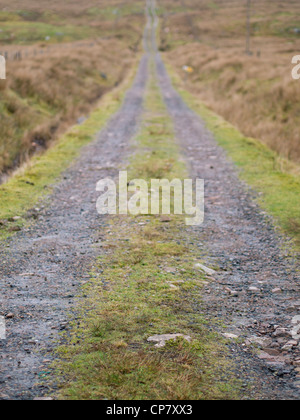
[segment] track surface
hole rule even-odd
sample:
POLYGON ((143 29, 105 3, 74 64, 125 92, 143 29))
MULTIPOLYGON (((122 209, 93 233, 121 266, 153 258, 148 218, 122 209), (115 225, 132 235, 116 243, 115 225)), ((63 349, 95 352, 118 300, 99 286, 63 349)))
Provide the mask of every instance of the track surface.
POLYGON ((191 177, 205 179, 205 223, 198 229, 199 249, 206 252, 208 265, 219 266, 221 270, 207 288, 202 309, 211 319, 216 318, 223 321, 228 327, 225 333, 233 334, 243 341, 242 347, 233 347, 233 358, 239 358, 239 367, 245 378, 251 376, 249 369, 260 377, 260 386, 265 398, 300 398, 300 377, 297 369, 300 358, 299 337, 300 325, 299 263, 282 252, 284 241, 276 233, 269 220, 254 201, 254 193, 245 185, 239 181, 237 169, 228 159, 198 116, 187 107, 173 87, 159 54, 156 57, 157 74, 164 99, 175 126, 177 137, 180 142, 183 154, 189 164, 191 177), (253 343, 262 349, 257 357, 252 357, 248 350, 253 343), (293 340, 295 342, 291 350, 284 347, 293 340))
POLYGON ((39 214, 38 221, 6 243, 0 246, 0 281, 1 293, 0 314, 14 313, 14 318, 6 321, 8 337, 6 341, 0 341, 0 397, 14 399, 27 399, 43 394, 46 390, 42 387, 34 387, 40 378, 45 376, 57 334, 65 327, 69 310, 74 304, 76 292, 88 271, 97 252, 97 243, 102 242, 98 234, 105 219, 97 215, 96 200, 100 194, 95 191, 97 181, 108 176, 117 177, 119 169, 124 167, 130 141, 136 132, 142 110, 143 96, 147 79, 148 59, 145 55, 141 62, 136 79, 126 98, 121 110, 112 118, 105 130, 100 133, 95 142, 84 149, 79 160, 64 174, 64 180, 56 188, 45 207, 39 214))
MULTIPOLYGON (((221 270, 207 287, 201 309, 212 319, 220 319, 229 327, 226 331, 239 336, 243 344, 230 346, 231 356, 236 362, 238 375, 247 381, 254 376, 259 382, 259 394, 253 394, 255 398, 299 399, 299 380, 294 360, 300 359, 299 338, 294 336, 298 344, 288 351, 282 349, 292 338, 291 333, 297 331, 297 317, 300 308, 299 279, 296 274, 296 263, 283 255, 280 246, 282 241, 253 200, 253 193, 239 181, 236 169, 216 143, 198 116, 187 107, 173 88, 160 57, 156 51, 155 59, 159 84, 192 176, 206 179, 206 220, 204 225, 193 230, 193 236, 197 235, 200 253, 207 253, 207 264, 219 265, 221 270), (259 344, 263 350, 258 358, 249 351, 251 340, 259 344), (282 289, 280 293, 272 292, 276 288, 282 289)), ((117 177, 119 169, 124 169, 126 159, 130 152, 130 142, 138 129, 148 72, 150 49, 155 52, 155 30, 157 23, 153 2, 147 1, 147 13, 148 19, 145 34, 145 47, 148 52, 142 59, 135 82, 127 95, 123 106, 93 143, 84 149, 80 157, 64 175, 63 181, 58 184, 31 227, 17 234, 0 247, 1 260, 0 267, 1 297, 0 314, 14 313, 14 318, 7 320, 8 337, 6 341, 0 341, 0 399, 30 399, 47 394, 47 386, 38 385, 39 379, 47 376, 47 367, 53 359, 52 352, 60 333, 67 325, 68 313, 76 302, 76 294, 95 258, 100 252, 101 237, 99 233, 106 219, 97 215, 95 204, 97 197, 95 186, 98 180, 108 176, 117 177)))

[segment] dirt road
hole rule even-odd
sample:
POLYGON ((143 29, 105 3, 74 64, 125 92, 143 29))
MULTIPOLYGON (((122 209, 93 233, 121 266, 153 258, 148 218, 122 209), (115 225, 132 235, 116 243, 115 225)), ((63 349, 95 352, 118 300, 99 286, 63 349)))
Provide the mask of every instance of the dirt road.
MULTIPOLYGON (((155 53, 158 81, 169 112, 174 122, 182 153, 189 165, 191 176, 206 180, 206 219, 204 225, 192 231, 197 234, 199 250, 207 252, 207 265, 219 266, 220 270, 207 286, 200 310, 205 312, 208 318, 223 320, 228 328, 219 332, 233 334, 239 338, 240 345, 234 341, 229 346, 230 355, 235 361, 240 378, 253 375, 260 378, 261 398, 300 398, 300 380, 296 360, 300 360, 299 336, 300 316, 299 278, 296 269, 296 262, 286 257, 281 250, 282 240, 276 233, 268 220, 253 200, 253 193, 239 181, 237 171, 217 144, 198 116, 189 109, 172 87, 159 54, 155 53), (253 356, 252 343, 262 349, 253 356)), ((31 227, 17 234, 1 246, 0 280, 1 284, 0 315, 14 314, 7 321, 7 340, 0 341, 0 399, 30 399, 47 394, 47 386, 37 384, 47 377, 49 364, 53 359, 52 352, 60 332, 66 328, 68 312, 74 307, 79 286, 85 282, 94 259, 101 251, 97 245, 101 240, 101 227, 107 220, 97 215, 95 186, 98 180, 108 176, 117 177, 119 170, 124 168, 127 157, 130 153, 130 142, 138 128, 148 74, 148 62, 150 55, 150 44, 155 51, 155 10, 152 2, 148 2, 148 22, 145 34, 145 46, 149 51, 142 59, 136 79, 122 107, 92 144, 85 148, 81 156, 64 175, 63 181, 58 184, 31 227)))
POLYGON ((44 393, 44 387, 33 387, 37 382, 47 374, 47 366, 52 358, 51 352, 60 331, 65 328, 68 311, 74 304, 75 296, 90 268, 97 249, 97 243, 102 240, 98 235, 105 220, 97 216, 95 203, 98 196, 95 189, 97 181, 108 176, 115 177, 125 164, 126 157, 129 152, 129 142, 137 130, 139 118, 142 110, 143 95, 147 78, 147 56, 143 56, 135 82, 127 95, 121 110, 112 118, 105 130, 100 133, 94 143, 85 148, 80 158, 64 175, 64 180, 59 184, 43 209, 38 212, 38 219, 29 229, 25 230, 1 246, 1 260, 0 267, 1 295, 0 314, 14 314, 13 319, 7 319, 7 341, 0 341, 1 385, 0 397, 14 399, 28 399, 44 393))
MULTIPOLYGON (((300 391, 300 377, 297 368, 300 357, 299 337, 300 327, 300 316, 299 273, 296 260, 283 253, 284 240, 276 234, 270 220, 255 203, 255 193, 239 181, 237 169, 228 160, 225 153, 216 143, 212 135, 207 131, 203 122, 184 103, 172 86, 159 54, 156 59, 159 81, 164 98, 175 125, 177 136, 181 143, 182 151, 189 165, 191 177, 205 179, 205 224, 198 230, 199 248, 207 254, 207 264, 220 266, 220 272, 207 288, 204 297, 205 302, 203 309, 211 318, 218 318, 228 325, 227 333, 235 335, 244 343, 234 350, 240 355, 247 352, 252 343, 262 349, 254 358, 252 368, 263 373, 267 395, 279 398, 298 398, 300 391)), ((248 362, 241 362, 241 367, 248 362)))

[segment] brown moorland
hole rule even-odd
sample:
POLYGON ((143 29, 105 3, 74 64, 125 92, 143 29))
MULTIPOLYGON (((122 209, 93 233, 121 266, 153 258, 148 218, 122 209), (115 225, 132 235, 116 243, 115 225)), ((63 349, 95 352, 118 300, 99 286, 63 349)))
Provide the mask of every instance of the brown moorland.
POLYGON ((43 151, 56 137, 71 125, 84 118, 102 95, 122 81, 130 68, 134 65, 141 48, 142 29, 144 21, 144 2, 136 0, 128 2, 116 0, 110 1, 104 0, 100 1, 90 0, 83 3, 77 0, 67 3, 54 0, 48 1, 17 0, 13 4, 7 1, 0 0, 0 52, 7 55, 7 81, 0 81, 0 174, 9 172, 34 153, 43 151))
POLYGON ((238 127, 245 135, 260 139, 279 154, 296 162, 300 163, 300 102, 300 81, 292 78, 291 73, 293 66, 291 62, 293 56, 300 54, 300 2, 293 0, 251 0, 251 40, 250 45, 251 55, 246 55, 246 1, 234 0, 225 1, 221 0, 208 1, 200 0, 159 0, 159 12, 161 16, 160 47, 166 59, 186 81, 186 88, 199 97, 210 108, 238 127), (186 65, 193 67, 194 72, 186 77, 182 69, 186 65))

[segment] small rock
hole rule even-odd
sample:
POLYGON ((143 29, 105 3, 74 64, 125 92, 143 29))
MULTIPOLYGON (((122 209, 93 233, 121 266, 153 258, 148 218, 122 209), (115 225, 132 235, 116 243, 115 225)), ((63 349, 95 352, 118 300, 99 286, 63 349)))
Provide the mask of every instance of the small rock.
POLYGON ((228 339, 237 339, 240 337, 236 335, 231 333, 222 333, 222 337, 223 336, 228 339))
POLYGON ((292 338, 295 340, 299 340, 300 338, 300 324, 299 324, 295 326, 294 326, 291 332, 292 338))
POLYGON ((299 341, 293 340, 291 340, 287 342, 282 348, 282 350, 286 350, 287 351, 292 349, 292 348, 297 346, 298 342, 299 341))
POLYGON ((261 290, 259 288, 252 286, 251 287, 250 286, 248 290, 251 292, 260 292, 261 290))
POLYGON ((274 288, 272 291, 272 293, 277 294, 277 293, 281 293, 282 291, 282 289, 280 288, 274 288))
POLYGON ((209 268, 203 265, 204 264, 197 263, 194 267, 203 271, 207 274, 210 275, 212 275, 216 273, 215 270, 209 268))
POLYGON ((14 318, 14 314, 13 313, 9 313, 6 315, 6 319, 10 319, 14 318))
POLYGON ((286 328, 277 328, 274 333, 273 336, 276 337, 290 337, 291 334, 290 333, 286 328))

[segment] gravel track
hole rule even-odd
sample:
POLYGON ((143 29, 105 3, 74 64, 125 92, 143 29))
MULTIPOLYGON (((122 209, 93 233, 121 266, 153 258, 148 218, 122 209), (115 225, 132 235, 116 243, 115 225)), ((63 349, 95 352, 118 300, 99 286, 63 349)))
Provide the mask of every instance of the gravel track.
MULTIPOLYGON (((237 376, 244 380, 246 386, 253 380, 257 381, 257 389, 252 390, 252 398, 279 399, 298 399, 300 392, 300 378, 297 364, 300 357, 298 330, 300 334, 300 310, 299 279, 296 260, 288 257, 282 250, 284 240, 275 232, 271 222, 256 204, 254 193, 239 180, 237 170, 217 144, 199 117, 187 107, 172 86, 159 54, 155 53, 158 79, 166 105, 174 122, 176 133, 192 177, 205 179, 206 198, 205 223, 202 227, 186 229, 196 239, 200 256, 205 252, 207 265, 221 267, 205 288, 202 305, 195 309, 202 311, 211 320, 221 320, 228 327, 219 332, 233 334, 239 337, 240 345, 233 341, 228 347, 230 355, 236 366, 237 376), (256 356, 251 350, 253 342, 261 348, 256 356), (293 338, 294 342, 289 348, 285 347, 293 338)), ((37 383, 47 374, 49 364, 53 359, 52 352, 61 331, 68 327, 68 313, 76 303, 76 294, 95 258, 101 251, 101 228, 106 222, 106 218, 97 216, 95 203, 97 198, 95 187, 98 180, 108 176, 116 177, 130 153, 130 141, 138 129, 146 83, 149 53, 142 59, 136 79, 120 111, 115 115, 93 143, 85 147, 80 157, 65 173, 63 178, 30 227, 17 234, 1 245, 0 282, 1 292, 0 315, 11 313, 15 316, 7 321, 8 340, 0 341, 0 399, 29 399, 46 395, 48 388, 37 383)), ((153 3, 149 0, 147 26, 145 32, 145 48, 155 48, 155 27, 157 23, 153 3)))
POLYGON ((220 271, 207 287, 202 308, 209 318, 221 320, 229 327, 223 333, 235 334, 243 344, 239 346, 232 344, 231 349, 232 358, 236 360, 240 378, 249 380, 253 375, 260 383, 260 398, 288 399, 298 399, 300 395, 300 349, 299 345, 300 327, 299 260, 290 257, 282 251, 285 242, 275 231, 270 220, 255 202, 255 193, 239 180, 237 170, 227 157, 225 152, 218 145, 197 114, 191 111, 171 85, 169 77, 159 54, 156 53, 156 65, 159 82, 165 102, 174 122, 176 134, 189 167, 191 176, 205 180, 205 224, 196 230, 201 251, 207 254, 207 265, 220 266, 220 271), (255 357, 250 350, 252 343, 261 349, 255 357))
POLYGON ((17 234, 5 243, 0 245, 0 282, 1 292, 0 315, 14 314, 14 318, 6 320, 7 332, 7 340, 0 341, 0 399, 30 399, 41 396, 47 392, 47 388, 38 385, 38 381, 47 374, 49 364, 52 359, 51 353, 60 332, 67 327, 68 312, 74 306, 78 289, 94 260, 101 250, 95 246, 101 241, 101 227, 105 222, 105 218, 98 216, 96 210, 96 200, 99 195, 95 190, 97 181, 108 176, 117 178, 119 169, 126 167, 124 161, 130 152, 129 144, 138 129, 147 78, 148 64, 148 57, 146 54, 141 61, 134 84, 127 94, 123 105, 119 112, 115 115, 93 143, 84 148, 79 159, 66 172, 42 210, 36 213, 38 219, 28 228, 17 234))

